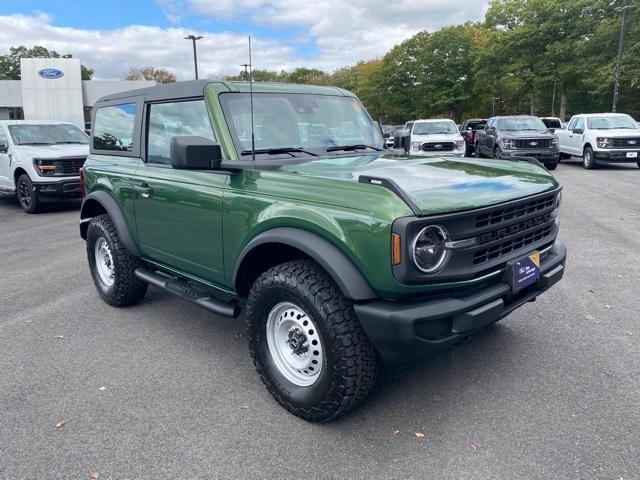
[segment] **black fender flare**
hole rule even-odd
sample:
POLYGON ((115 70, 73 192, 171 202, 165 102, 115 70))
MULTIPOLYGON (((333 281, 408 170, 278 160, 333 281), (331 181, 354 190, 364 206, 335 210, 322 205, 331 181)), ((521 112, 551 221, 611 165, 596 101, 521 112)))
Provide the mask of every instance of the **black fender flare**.
POLYGON ((105 191, 101 190, 92 192, 84 198, 81 209, 80 232, 81 237, 86 240, 88 224, 92 217, 89 206, 94 202, 100 204, 111 218, 115 226, 120 239, 129 253, 134 256, 139 257, 140 255, 139 251, 131 233, 131 231, 120 206, 113 196, 105 191))
POLYGON ((302 251, 323 267, 336 283, 348 299, 359 301, 374 299, 378 297, 373 291, 363 276, 343 252, 327 240, 306 230, 288 227, 277 227, 261 233, 251 240, 242 251, 236 263, 232 280, 233 285, 237 285, 238 275, 245 258, 254 248, 264 244, 271 243, 284 244, 302 251))

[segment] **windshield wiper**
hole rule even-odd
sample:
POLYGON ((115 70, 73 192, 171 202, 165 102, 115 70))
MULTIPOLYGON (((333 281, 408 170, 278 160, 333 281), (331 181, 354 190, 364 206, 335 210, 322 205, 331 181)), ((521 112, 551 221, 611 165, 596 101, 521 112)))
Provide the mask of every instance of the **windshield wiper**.
MULTIPOLYGON (((313 156, 318 156, 317 154, 307 150, 297 147, 285 147, 281 148, 276 148, 256 149, 254 154, 267 154, 272 155, 283 154, 300 153, 304 153, 313 156)), ((253 153, 252 150, 245 150, 241 152, 241 156, 251 155, 253 153)))
POLYGON ((44 142, 25 142, 21 143, 18 143, 18 145, 52 145, 52 143, 44 142))
POLYGON ((55 144, 87 144, 86 142, 74 141, 58 141, 60 142, 55 142, 55 144))
POLYGON ((353 145, 346 145, 329 147, 325 150, 328 152, 339 151, 352 151, 370 149, 377 151, 382 151, 382 149, 373 146, 362 144, 355 144, 353 145))

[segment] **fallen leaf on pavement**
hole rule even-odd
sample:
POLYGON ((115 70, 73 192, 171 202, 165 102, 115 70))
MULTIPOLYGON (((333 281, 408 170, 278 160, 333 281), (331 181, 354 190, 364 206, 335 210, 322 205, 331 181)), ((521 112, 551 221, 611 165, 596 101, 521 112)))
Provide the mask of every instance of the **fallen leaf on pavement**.
POLYGON ((104 386, 102 386, 97 390, 102 391, 106 390, 106 387, 104 386))
POLYGON ((628 331, 625 333, 629 336, 633 336, 635 335, 634 332, 630 331, 628 331))
POLYGON ((600 324, 602 321, 603 320, 599 319, 593 315, 589 314, 585 314, 584 317, 588 320, 592 321, 596 324, 600 324))
POLYGON ((612 307, 613 306, 606 304, 608 305, 604 305, 605 309, 611 309, 612 307))
POLYGON ((235 335, 236 338, 240 338, 244 337, 244 333, 242 332, 240 332, 235 335))
POLYGON ((415 432, 415 435, 417 439, 421 439, 425 437, 424 433, 419 432, 415 432))
POLYGON ((28 324, 33 322, 31 321, 33 320, 26 320, 26 324, 27 322, 28 324))
POLYGON ((398 430, 394 430, 396 431, 393 431, 392 435, 395 437, 399 437, 400 435, 400 431, 398 430))
POLYGON ((248 405, 243 405, 239 408, 242 410, 247 410, 249 409, 248 405))
POLYGON ((55 426, 58 430, 59 429, 63 427, 64 427, 65 423, 65 421, 64 420, 60 420, 58 423, 57 422, 55 426))
POLYGON ((63 339, 65 338, 61 335, 58 335, 54 338, 59 339, 63 339))
POLYGON ((469 444, 469 448, 473 449, 475 451, 477 450, 477 446, 475 444, 471 443, 469 444))
POLYGON ((594 290, 590 289, 587 291, 590 293, 594 293, 594 290))
POLYGON ((90 473, 90 479, 93 480, 99 480, 100 478, 100 474, 97 472, 94 472, 90 473))

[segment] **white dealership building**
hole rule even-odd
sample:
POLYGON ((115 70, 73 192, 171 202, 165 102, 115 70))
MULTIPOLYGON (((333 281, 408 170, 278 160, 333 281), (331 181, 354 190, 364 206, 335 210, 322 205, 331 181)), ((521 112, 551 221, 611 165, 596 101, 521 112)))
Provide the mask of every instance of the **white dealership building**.
POLYGON ((21 60, 21 80, 0 80, 0 120, 13 119, 40 120, 56 120, 74 123, 81 128, 90 128, 91 110, 96 100, 102 96, 128 90, 152 86, 156 83, 152 81, 97 80, 82 81, 81 76, 80 60, 75 58, 30 58, 21 60))

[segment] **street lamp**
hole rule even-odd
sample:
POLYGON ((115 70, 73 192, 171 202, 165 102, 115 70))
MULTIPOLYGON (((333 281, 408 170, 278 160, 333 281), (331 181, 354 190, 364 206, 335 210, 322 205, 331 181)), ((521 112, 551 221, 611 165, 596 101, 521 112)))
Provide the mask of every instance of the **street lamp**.
POLYGON ((615 10, 622 12, 622 22, 620 34, 619 45, 619 51, 615 74, 614 92, 613 101, 612 112, 616 113, 617 109, 617 105, 619 96, 620 84, 621 66, 624 49, 625 33, 626 23, 627 17, 627 13, 629 9, 633 8, 632 4, 620 7, 615 10))
POLYGON ((197 58, 196 41, 201 40, 199 39, 205 38, 202 36, 189 35, 183 38, 190 40, 192 41, 193 47, 194 62, 195 74, 195 79, 198 79, 198 71, 197 58))

